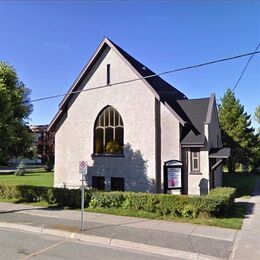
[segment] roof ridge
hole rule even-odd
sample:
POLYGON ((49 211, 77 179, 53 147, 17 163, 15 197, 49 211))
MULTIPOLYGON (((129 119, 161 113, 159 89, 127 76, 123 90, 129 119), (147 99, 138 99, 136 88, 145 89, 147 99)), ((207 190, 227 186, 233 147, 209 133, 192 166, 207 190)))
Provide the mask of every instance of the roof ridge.
POLYGON ((159 76, 153 71, 145 65, 139 61, 115 43, 109 39, 107 38, 110 43, 115 47, 132 66, 142 77, 148 77, 146 76, 156 75, 153 77, 145 78, 146 81, 153 87, 155 91, 159 94, 159 92, 170 92, 168 93, 173 94, 176 96, 175 99, 187 99, 187 97, 181 92, 162 78, 159 76), (161 85, 162 88, 158 88, 160 87, 155 85, 161 85))
MULTIPOLYGON (((124 59, 128 66, 131 66, 136 75, 149 87, 157 99, 164 103, 167 102, 171 106, 173 110, 176 110, 176 100, 187 99, 185 95, 177 89, 175 88, 163 79, 155 74, 154 72, 137 60, 116 44, 107 37, 105 36, 98 46, 86 65, 85 65, 76 79, 68 91, 67 94, 60 103, 59 110, 53 119, 50 124, 49 129, 51 129, 55 123, 61 116, 66 108, 66 104, 70 98, 70 93, 75 90, 79 87, 83 79, 95 62, 104 48, 108 46, 118 53, 119 56, 124 59), (147 77, 147 76, 156 75, 153 77, 147 77)), ((179 117, 186 122, 184 113, 181 111, 176 111, 179 117)))
POLYGON ((184 99, 177 99, 178 103, 179 101, 182 102, 194 101, 201 100, 208 100, 211 98, 209 97, 206 97, 202 98, 198 98, 184 99))

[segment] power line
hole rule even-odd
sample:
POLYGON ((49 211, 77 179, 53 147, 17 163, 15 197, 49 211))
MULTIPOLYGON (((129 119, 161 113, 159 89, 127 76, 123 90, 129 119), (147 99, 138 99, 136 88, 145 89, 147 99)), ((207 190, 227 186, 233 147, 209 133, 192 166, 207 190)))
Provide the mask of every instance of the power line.
POLYGON ((68 95, 76 94, 82 92, 94 90, 113 86, 133 82, 140 80, 151 78, 171 73, 179 72, 182 71, 196 68, 214 64, 222 62, 236 59, 248 56, 252 55, 250 56, 252 57, 248 60, 250 61, 255 54, 259 54, 260 52, 256 50, 256 51, 248 53, 230 57, 216 60, 199 64, 180 68, 163 72, 158 74, 154 74, 143 77, 133 79, 114 83, 107 85, 103 85, 95 87, 96 88, 78 90, 69 92, 69 93, 50 96, 40 98, 22 102, 22 103, 26 103, 31 102, 29 103, 37 102, 45 100, 50 99, 61 97, 68 95))
POLYGON ((247 68, 251 60, 256 53, 256 52, 258 49, 260 45, 260 41, 255 50, 255 51, 251 56, 247 62, 238 80, 235 86, 233 87, 232 92, 234 92, 234 91, 238 85, 243 76, 243 75, 247 68))

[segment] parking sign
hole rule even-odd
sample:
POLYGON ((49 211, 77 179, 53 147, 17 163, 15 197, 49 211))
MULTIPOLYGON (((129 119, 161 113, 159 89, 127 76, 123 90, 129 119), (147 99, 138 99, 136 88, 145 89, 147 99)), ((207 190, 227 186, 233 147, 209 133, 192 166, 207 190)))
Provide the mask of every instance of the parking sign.
POLYGON ((80 161, 79 164, 79 173, 85 175, 86 175, 88 170, 88 166, 87 161, 80 161))

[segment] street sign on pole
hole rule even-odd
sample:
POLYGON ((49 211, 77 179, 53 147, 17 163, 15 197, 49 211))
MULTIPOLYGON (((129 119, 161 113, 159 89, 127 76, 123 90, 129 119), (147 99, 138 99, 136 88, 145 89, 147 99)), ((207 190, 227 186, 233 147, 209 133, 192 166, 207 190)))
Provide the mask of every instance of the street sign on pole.
POLYGON ((88 166, 87 161, 80 161, 79 164, 79 173, 81 174, 82 180, 81 198, 81 231, 84 231, 84 177, 87 173, 88 169, 88 166))
POLYGON ((88 170, 88 166, 87 161, 80 161, 79 164, 79 173, 85 175, 86 175, 88 170))

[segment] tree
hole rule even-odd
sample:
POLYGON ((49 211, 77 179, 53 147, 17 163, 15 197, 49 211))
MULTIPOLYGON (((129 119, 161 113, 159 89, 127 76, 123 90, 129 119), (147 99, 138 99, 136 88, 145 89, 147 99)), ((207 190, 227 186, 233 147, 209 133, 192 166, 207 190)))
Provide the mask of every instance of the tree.
MULTIPOLYGON (((260 166, 260 127, 258 127, 258 132, 257 137, 258 135, 257 143, 254 149, 254 154, 252 158, 254 168, 255 168, 260 166)), ((256 108, 255 113, 255 119, 258 124, 260 124, 260 106, 259 104, 256 108)))
POLYGON ((251 123, 250 116, 244 111, 244 107, 240 103, 239 99, 236 99, 234 92, 228 89, 221 100, 221 103, 219 107, 219 116, 220 124, 222 131, 223 140, 224 146, 231 147, 231 155, 227 161, 228 169, 230 173, 235 171, 236 164, 241 163, 248 165, 252 163, 252 158, 254 153, 254 149, 258 141, 258 137, 254 133, 254 128, 250 127, 251 123))
MULTIPOLYGON (((260 124, 260 106, 259 104, 256 108, 255 113, 255 117, 254 117, 256 122, 259 124, 260 124)), ((260 133, 260 127, 258 127, 258 133, 260 133)))
POLYGON ((255 113, 255 119, 260 125, 260 106, 259 104, 256 108, 255 113))
POLYGON ((30 102, 30 90, 24 86, 24 85, 19 79, 17 75, 15 70, 11 66, 6 63, 0 61, 0 131, 0 163, 4 163, 9 159, 13 157, 22 156, 31 156, 31 146, 33 139, 33 137, 29 130, 28 126, 26 124, 30 114, 32 111, 32 105, 30 102))

